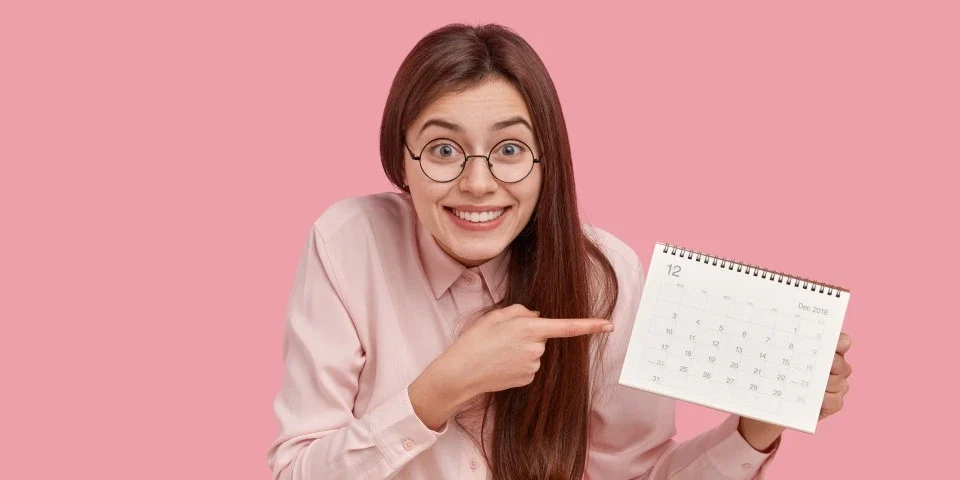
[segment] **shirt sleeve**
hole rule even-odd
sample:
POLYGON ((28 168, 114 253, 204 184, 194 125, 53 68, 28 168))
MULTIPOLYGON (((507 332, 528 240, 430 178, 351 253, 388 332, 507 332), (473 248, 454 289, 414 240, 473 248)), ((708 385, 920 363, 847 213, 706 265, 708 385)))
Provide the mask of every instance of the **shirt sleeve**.
POLYGON ((320 232, 313 226, 302 250, 288 304, 282 350, 284 369, 282 384, 273 404, 279 431, 267 453, 268 465, 275 480, 296 480, 344 478, 385 479, 392 477, 410 460, 431 446, 447 429, 446 423, 436 432, 425 426, 413 410, 407 388, 402 389, 358 419, 353 414, 353 403, 358 391, 360 372, 364 364, 364 352, 353 321, 348 314, 320 232))
POLYGON ((603 358, 603 387, 591 413, 590 442, 585 478, 595 480, 635 479, 658 480, 701 480, 722 479, 737 480, 762 479, 780 445, 779 437, 767 452, 756 451, 738 432, 739 416, 731 414, 719 425, 683 442, 675 441, 675 400, 618 384, 644 281, 643 269, 634 253, 627 262, 624 255, 617 259, 628 267, 616 271, 624 277, 620 282, 620 298, 614 314, 616 328, 609 338, 603 358))

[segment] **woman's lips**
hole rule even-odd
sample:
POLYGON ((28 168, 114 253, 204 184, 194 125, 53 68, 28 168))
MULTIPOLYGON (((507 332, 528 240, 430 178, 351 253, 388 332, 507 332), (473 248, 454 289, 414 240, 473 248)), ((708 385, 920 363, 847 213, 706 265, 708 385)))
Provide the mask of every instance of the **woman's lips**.
POLYGON ((456 210, 452 207, 444 207, 444 210, 454 224, 462 229, 470 231, 488 231, 493 230, 500 226, 509 212, 510 207, 502 207, 499 209, 495 207, 478 207, 458 206, 456 210), (496 218, 485 220, 485 217, 491 217, 491 212, 498 212, 496 211, 503 210, 496 218), (467 220, 458 215, 457 211, 471 219, 467 220), (471 221, 472 220, 481 220, 477 222, 471 221))

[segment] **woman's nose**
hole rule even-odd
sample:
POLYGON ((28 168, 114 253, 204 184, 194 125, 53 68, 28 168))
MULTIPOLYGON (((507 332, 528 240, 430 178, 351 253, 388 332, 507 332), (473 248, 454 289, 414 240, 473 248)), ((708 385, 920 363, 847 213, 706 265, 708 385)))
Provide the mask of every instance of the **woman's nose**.
POLYGON ((486 157, 478 155, 465 157, 466 164, 461 179, 461 189, 469 191, 476 194, 482 194, 496 189, 498 185, 490 170, 486 157))

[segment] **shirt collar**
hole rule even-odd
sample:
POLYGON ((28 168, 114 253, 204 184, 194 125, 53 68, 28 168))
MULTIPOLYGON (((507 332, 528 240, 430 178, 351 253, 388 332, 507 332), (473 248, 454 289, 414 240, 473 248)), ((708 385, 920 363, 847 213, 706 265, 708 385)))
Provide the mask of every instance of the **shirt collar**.
MULTIPOLYGON (((418 217, 415 221, 418 248, 426 276, 435 297, 438 299, 469 269, 445 253, 418 217)), ((506 284, 507 272, 509 265, 510 249, 508 248, 495 257, 473 269, 479 273, 490 292, 494 302, 499 302, 503 297, 506 291, 506 284)))

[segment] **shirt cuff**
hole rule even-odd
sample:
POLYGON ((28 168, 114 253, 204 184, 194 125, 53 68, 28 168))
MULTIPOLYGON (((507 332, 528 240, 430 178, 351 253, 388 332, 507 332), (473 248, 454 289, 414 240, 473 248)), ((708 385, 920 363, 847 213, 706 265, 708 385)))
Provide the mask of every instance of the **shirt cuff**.
POLYGON ((739 416, 731 414, 720 427, 724 434, 719 442, 706 453, 708 457, 717 470, 730 479, 753 479, 772 455, 773 456, 779 448, 781 438, 777 438, 769 452, 764 453, 756 450, 745 440, 738 430, 739 416))
POLYGON ((377 407, 370 419, 370 428, 375 443, 392 467, 404 464, 412 458, 433 445, 437 439, 447 431, 449 422, 445 422, 439 431, 432 430, 424 424, 414 411, 409 395, 408 387, 405 387, 377 407))

